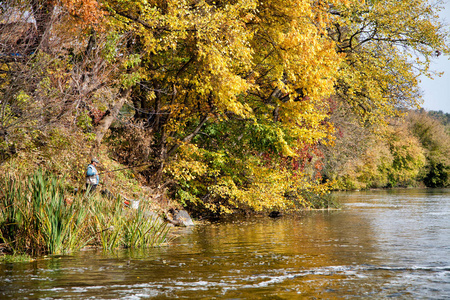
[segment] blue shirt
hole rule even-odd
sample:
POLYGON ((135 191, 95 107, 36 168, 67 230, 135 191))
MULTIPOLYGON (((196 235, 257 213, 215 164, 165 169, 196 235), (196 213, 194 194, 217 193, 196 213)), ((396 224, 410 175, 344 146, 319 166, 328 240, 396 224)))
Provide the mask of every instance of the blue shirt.
POLYGON ((94 165, 90 164, 89 163, 86 174, 87 178, 87 183, 97 185, 99 182, 99 176, 97 171, 94 165))

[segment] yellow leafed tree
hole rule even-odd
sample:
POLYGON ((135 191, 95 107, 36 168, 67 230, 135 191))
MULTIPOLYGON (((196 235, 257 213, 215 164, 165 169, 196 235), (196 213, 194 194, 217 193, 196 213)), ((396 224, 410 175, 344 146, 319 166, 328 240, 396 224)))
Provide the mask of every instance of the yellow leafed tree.
MULTIPOLYGON (((286 192, 306 188, 316 181, 315 173, 291 168, 292 161, 304 160, 304 148, 313 149, 317 143, 326 141, 333 129, 326 121, 328 110, 328 98, 333 93, 335 80, 343 55, 337 53, 335 43, 327 35, 327 28, 331 26, 332 18, 328 11, 330 4, 294 0, 288 1, 263 1, 241 0, 237 1, 159 1, 138 2, 127 6, 120 2, 108 1, 110 15, 116 16, 123 31, 132 31, 135 37, 131 47, 140 53, 142 60, 140 71, 143 79, 133 93, 133 106, 152 115, 151 129, 158 133, 158 142, 154 144, 154 154, 158 161, 155 165, 156 181, 164 180, 165 175, 183 181, 182 186, 175 186, 174 192, 191 202, 203 203, 212 210, 222 207, 247 207, 258 210, 286 206, 286 192), (270 158, 270 163, 262 164, 265 154, 270 158), (227 171, 226 165, 234 167, 227 171)), ((312 159, 307 164, 314 166, 312 159)))

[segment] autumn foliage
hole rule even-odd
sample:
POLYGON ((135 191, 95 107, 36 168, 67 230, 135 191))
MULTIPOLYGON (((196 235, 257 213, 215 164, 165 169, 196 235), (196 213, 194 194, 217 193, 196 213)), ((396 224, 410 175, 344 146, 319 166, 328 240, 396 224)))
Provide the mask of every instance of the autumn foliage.
POLYGON ((403 127, 389 127, 390 118, 399 117, 406 109, 420 106, 417 75, 429 73, 430 61, 437 51, 445 55, 449 52, 445 39, 446 31, 436 15, 440 5, 433 6, 422 0, 382 1, 357 1, 245 0, 223 1, 187 0, 78 1, 70 0, 55 1, 33 0, 19 3, 12 1, 1 6, 3 33, 0 37, 7 45, 0 54, 0 95, 3 104, 0 125, 2 162, 12 161, 19 153, 40 152, 53 141, 53 128, 84 138, 76 140, 92 151, 104 151, 109 158, 129 166, 148 164, 138 172, 142 181, 193 210, 201 212, 225 213, 240 210, 276 210, 312 206, 309 195, 322 196, 330 190, 339 176, 338 168, 391 185, 408 182, 425 163, 424 154, 417 149, 418 140, 414 138, 396 140, 406 134, 403 127), (366 163, 347 168, 345 163, 332 159, 348 151, 346 142, 353 142, 342 133, 346 131, 370 132, 369 145, 386 145, 382 152, 370 147, 356 151, 368 159, 366 163), (378 170, 383 162, 392 163, 390 169, 372 176, 368 170, 378 170), (12 9, 22 17, 9 21, 6 17, 12 9), (28 38, 10 39, 17 28, 28 38), (342 147, 334 155, 332 146, 342 147), (32 16, 32 21, 24 21, 24 16, 32 16))

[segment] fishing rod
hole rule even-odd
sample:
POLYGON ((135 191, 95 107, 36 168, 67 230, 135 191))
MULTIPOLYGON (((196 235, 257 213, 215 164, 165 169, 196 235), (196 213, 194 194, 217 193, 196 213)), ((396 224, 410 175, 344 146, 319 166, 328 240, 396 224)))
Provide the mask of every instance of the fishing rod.
POLYGON ((141 167, 144 166, 149 166, 150 164, 151 163, 148 163, 144 164, 136 166, 128 167, 112 170, 100 172, 97 174, 99 175, 107 173, 115 172, 119 171, 124 170, 135 168, 141 167))

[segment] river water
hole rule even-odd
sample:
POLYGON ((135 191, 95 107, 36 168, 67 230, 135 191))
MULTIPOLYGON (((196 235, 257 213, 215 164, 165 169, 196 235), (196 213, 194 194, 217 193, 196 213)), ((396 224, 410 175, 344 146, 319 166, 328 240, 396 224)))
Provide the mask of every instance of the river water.
POLYGON ((344 207, 336 211, 313 211, 294 216, 287 216, 276 219, 260 218, 203 225, 180 230, 170 246, 138 251, 122 251, 112 254, 89 250, 66 256, 43 258, 30 263, 0 264, 0 299, 351 299, 356 298, 379 299, 450 299, 450 190, 405 190, 355 192, 335 194, 344 207))

